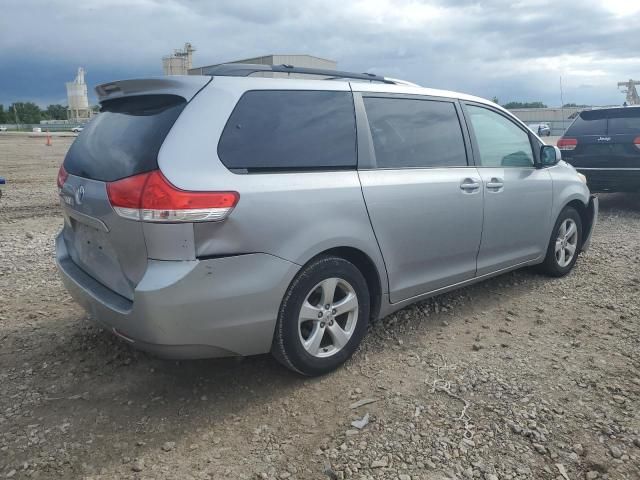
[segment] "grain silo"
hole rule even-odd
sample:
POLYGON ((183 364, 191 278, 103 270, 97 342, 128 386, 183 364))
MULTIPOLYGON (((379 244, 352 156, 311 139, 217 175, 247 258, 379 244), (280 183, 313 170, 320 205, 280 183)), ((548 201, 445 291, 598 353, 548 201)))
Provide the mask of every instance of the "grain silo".
POLYGON ((163 71, 164 75, 187 75, 190 68, 192 68, 192 62, 193 52, 195 52, 195 48, 189 43, 185 43, 183 50, 175 49, 173 54, 162 57, 163 65, 163 71))
POLYGON ((68 101, 67 114, 68 112, 68 119, 73 122, 88 120, 91 116, 91 110, 89 107, 87 87, 84 77, 84 69, 79 66, 75 79, 71 82, 67 82, 66 85, 68 101))

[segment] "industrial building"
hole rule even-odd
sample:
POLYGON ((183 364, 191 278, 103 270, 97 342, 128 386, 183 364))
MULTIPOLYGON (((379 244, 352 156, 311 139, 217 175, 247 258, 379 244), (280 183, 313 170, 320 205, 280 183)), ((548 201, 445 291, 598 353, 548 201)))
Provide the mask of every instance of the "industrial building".
MULTIPOLYGON (((225 63, 262 64, 260 65, 292 65, 297 67, 323 69, 328 70, 335 70, 337 65, 336 61, 309 55, 299 54, 291 55, 273 54, 264 56, 231 61, 225 63)), ((298 74, 293 74, 266 72, 255 73, 254 76, 271 77, 269 78, 280 77, 294 77, 305 76, 298 74)), ((205 69, 219 65, 214 63, 214 65, 192 68, 187 72, 191 75, 201 75, 205 69)))
MULTIPOLYGON (((294 54, 290 55, 276 54, 262 56, 229 61, 224 63, 235 63, 269 65, 292 65, 297 67, 323 69, 328 70, 335 70, 337 65, 337 61, 304 54, 294 54)), ((163 71, 164 75, 200 75, 208 68, 216 66, 221 64, 216 64, 194 68, 192 65, 193 61, 193 54, 196 50, 191 43, 185 43, 184 49, 176 49, 173 53, 162 58, 163 71)), ((284 76, 299 77, 299 74, 288 74, 268 72, 260 72, 253 76, 272 77, 279 77, 284 76)))

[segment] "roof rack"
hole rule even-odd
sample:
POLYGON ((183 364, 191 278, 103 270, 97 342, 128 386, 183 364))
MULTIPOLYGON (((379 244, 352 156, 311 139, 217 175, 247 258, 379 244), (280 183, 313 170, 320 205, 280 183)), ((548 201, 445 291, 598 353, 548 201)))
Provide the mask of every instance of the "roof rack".
POLYGON ((328 79, 353 79, 390 84, 406 85, 411 83, 400 80, 392 79, 369 73, 356 73, 324 69, 320 69, 301 67, 286 64, 276 65, 250 64, 221 64, 212 66, 199 68, 191 70, 201 75, 216 76, 249 76, 255 73, 268 72, 294 74, 302 74, 328 77, 328 79))

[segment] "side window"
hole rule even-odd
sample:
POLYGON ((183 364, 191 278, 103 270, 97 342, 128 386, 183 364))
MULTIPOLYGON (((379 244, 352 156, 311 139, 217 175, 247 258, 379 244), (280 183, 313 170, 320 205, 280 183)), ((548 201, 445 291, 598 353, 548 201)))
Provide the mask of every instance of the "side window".
POLYGON ((253 171, 355 168, 357 163, 355 115, 352 94, 348 92, 326 91, 285 91, 263 90, 246 92, 239 101, 226 124, 218 145, 218 155, 224 165, 230 169, 253 171))
POLYGON ((413 99, 365 97, 364 102, 372 136, 378 168, 433 167, 467 166, 466 152, 461 127, 454 104, 450 102, 413 99))
POLYGON ((528 134, 508 119, 488 109, 467 104, 467 109, 475 135, 479 151, 480 166, 489 167, 529 167, 534 165, 533 153, 528 134))

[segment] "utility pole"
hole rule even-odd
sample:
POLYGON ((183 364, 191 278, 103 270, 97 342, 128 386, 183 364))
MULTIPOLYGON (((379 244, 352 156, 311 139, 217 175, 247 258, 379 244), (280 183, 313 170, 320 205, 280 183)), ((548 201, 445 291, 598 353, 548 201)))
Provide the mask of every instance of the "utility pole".
POLYGON ((560 92, 561 104, 562 124, 562 129, 564 135, 565 127, 565 121, 564 106, 563 93, 562 78, 560 75, 560 92))
POLYGON ((19 122, 19 118, 18 118, 16 105, 14 102, 13 106, 14 114, 14 118, 16 126, 16 130, 19 130, 20 126, 19 122))

